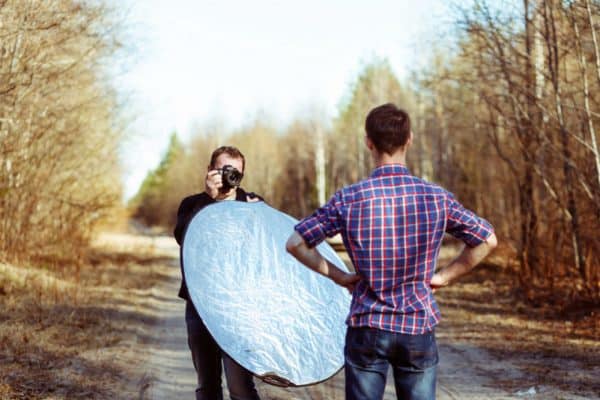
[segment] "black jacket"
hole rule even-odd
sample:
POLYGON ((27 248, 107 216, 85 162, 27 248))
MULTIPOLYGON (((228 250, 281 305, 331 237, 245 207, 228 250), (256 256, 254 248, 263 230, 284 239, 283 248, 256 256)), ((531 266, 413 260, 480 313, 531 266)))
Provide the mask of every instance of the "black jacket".
MULTIPOLYGON (((176 240, 180 247, 180 262, 182 277, 182 282, 178 296, 183 299, 190 300, 185 279, 185 275, 183 271, 182 254, 182 247, 188 225, 195 215, 206 206, 216 202, 216 201, 205 192, 186 197, 181 202, 177 214, 177 222, 173 233, 176 240)), ((242 188, 237 188, 235 201, 241 201, 246 202, 248 197, 263 200, 261 197, 253 193, 246 193, 242 188)))

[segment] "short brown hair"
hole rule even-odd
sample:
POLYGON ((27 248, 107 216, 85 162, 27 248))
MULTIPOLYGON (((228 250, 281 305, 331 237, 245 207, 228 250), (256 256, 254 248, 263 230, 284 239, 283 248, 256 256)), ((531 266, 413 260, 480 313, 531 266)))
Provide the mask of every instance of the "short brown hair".
MULTIPOLYGON (((243 154, 242 154, 240 150, 233 146, 221 146, 212 152, 209 166, 212 168, 215 164, 218 157, 223 154, 226 154, 233 158, 237 158, 242 160, 242 168, 245 169, 245 158, 243 154)), ((240 171, 243 172, 245 171, 240 171)))
POLYGON ((380 153, 392 154, 400 147, 406 145, 410 136, 411 127, 410 118, 407 112, 399 108, 390 102, 379 106, 371 110, 366 118, 365 129, 368 137, 380 153))

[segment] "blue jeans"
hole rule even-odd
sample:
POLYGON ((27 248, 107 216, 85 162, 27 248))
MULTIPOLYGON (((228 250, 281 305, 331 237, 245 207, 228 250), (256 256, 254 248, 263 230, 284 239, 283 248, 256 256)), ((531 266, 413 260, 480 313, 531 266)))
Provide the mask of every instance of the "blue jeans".
POLYGON ((213 338, 198 314, 192 302, 188 300, 186 306, 186 321, 188 336, 188 344, 192 354, 192 360, 197 373, 198 385, 196 392, 196 400, 223 400, 221 381, 221 361, 224 366, 228 389, 232 400, 260 400, 255 387, 252 374, 223 352, 213 338))
POLYGON ((434 332, 418 335, 412 335, 390 332, 372 328, 356 328, 348 327, 346 337, 345 354, 346 400, 382 399, 385 389, 388 367, 392 365, 397 398, 408 400, 430 400, 435 399, 436 374, 436 367, 438 363, 438 353, 434 332))

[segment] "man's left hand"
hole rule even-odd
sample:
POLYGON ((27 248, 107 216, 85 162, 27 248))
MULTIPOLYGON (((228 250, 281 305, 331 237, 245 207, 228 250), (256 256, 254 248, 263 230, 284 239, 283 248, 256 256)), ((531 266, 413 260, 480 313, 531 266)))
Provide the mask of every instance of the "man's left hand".
POLYGON ((430 282, 430 287, 431 287, 434 294, 436 290, 443 287, 447 286, 449 283, 442 275, 440 272, 434 274, 430 282))

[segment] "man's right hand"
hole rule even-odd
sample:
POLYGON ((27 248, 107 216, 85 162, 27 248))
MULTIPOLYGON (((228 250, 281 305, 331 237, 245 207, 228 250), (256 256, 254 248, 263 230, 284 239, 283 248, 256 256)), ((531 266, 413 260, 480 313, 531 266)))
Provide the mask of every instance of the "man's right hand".
POLYGON ((336 277, 335 283, 341 286, 346 288, 351 295, 353 293, 355 285, 363 278, 359 275, 354 273, 344 273, 336 277))
POLYGON ((221 194, 220 189, 223 185, 222 180, 222 176, 218 170, 209 170, 206 176, 205 183, 205 190, 208 195, 212 198, 216 200, 221 194))

